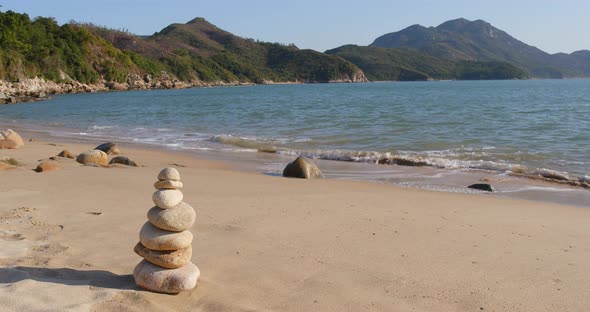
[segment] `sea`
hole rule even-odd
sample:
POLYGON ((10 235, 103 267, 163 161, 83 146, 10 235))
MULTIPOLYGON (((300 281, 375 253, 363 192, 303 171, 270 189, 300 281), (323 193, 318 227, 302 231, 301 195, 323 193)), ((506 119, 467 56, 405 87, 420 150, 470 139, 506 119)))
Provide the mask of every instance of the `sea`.
POLYGON ((139 144, 194 153, 198 156, 234 162, 242 169, 279 177, 285 165, 299 155, 315 159, 328 178, 360 180, 443 192, 480 193, 466 187, 475 183, 491 183, 498 191, 491 196, 502 196, 590 207, 590 190, 568 184, 590 181, 590 79, 558 80, 386 82, 340 84, 257 85, 253 86, 91 93, 54 96, 46 101, 0 106, 0 127, 25 128, 61 138, 139 144), (563 183, 548 183, 540 177, 548 177, 563 183))

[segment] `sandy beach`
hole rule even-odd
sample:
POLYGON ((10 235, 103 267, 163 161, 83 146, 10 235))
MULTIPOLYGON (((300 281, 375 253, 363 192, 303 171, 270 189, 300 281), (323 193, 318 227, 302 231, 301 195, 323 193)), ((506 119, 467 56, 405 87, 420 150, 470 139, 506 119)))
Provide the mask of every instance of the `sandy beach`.
POLYGON ((18 150, 0 150, 0 156, 16 158, 22 165, 14 169, 0 171, 0 309, 5 311, 587 311, 590 307, 588 288, 590 284, 590 209, 484 196, 423 191, 373 183, 336 180, 299 180, 238 171, 230 164, 205 160, 181 153, 121 146, 123 153, 143 165, 137 168, 120 166, 111 168, 85 167, 69 159, 59 159, 60 171, 34 173, 38 160, 54 156, 65 149, 78 153, 91 149, 96 145, 35 141, 18 150), (141 259, 132 251, 148 209, 152 207, 153 185, 160 168, 174 166, 181 172, 185 200, 197 210, 192 260, 203 272, 196 290, 175 295, 156 294, 136 288, 131 273, 141 259))

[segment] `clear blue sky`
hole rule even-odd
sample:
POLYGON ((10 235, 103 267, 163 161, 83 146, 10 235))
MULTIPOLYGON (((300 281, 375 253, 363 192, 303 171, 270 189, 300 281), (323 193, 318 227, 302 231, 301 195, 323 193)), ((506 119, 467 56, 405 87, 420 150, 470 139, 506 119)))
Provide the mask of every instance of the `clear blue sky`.
POLYGON ((421 24, 425 26, 435 26, 447 20, 462 17, 472 20, 483 19, 523 41, 551 53, 590 49, 590 0, 498 0, 490 1, 468 0, 364 0, 344 0, 340 1, 302 0, 285 1, 275 0, 226 1, 220 0, 97 0, 93 1, 75 0, 0 0, 1 9, 27 13, 31 16, 52 16, 62 23, 72 20, 90 22, 115 28, 123 28, 140 35, 152 34, 172 23, 184 23, 196 17, 203 17, 219 27, 240 36, 274 42, 293 43, 302 48, 309 48, 322 51, 345 44, 367 45, 380 35, 402 29, 413 24, 421 24))

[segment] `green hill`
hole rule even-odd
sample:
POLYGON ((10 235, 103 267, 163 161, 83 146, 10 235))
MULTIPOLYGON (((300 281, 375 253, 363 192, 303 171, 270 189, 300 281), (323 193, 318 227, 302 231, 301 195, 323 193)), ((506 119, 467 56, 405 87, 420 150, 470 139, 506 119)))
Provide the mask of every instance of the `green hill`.
POLYGON ((401 49, 375 47, 371 46, 367 47, 351 45, 347 45, 325 52, 329 54, 339 56, 359 66, 370 80, 383 81, 387 80, 400 81, 416 81, 433 79, 442 80, 452 79, 465 80, 506 79, 527 79, 527 75, 524 71, 506 62, 486 62, 464 61, 455 61, 430 55, 416 50, 400 48, 401 49))
POLYGON ((317 82, 346 81, 357 82, 366 80, 361 70, 351 63, 337 56, 332 56, 310 50, 301 50, 294 46, 262 42, 241 38, 218 28, 201 18, 195 19, 186 24, 173 24, 152 36, 144 37, 87 24, 67 24, 60 26, 52 18, 36 18, 31 20, 28 15, 7 11, 0 14, 0 79, 13 80, 37 76, 54 81, 76 80, 83 83, 110 82, 125 82, 130 75, 158 77, 164 75, 173 77, 182 81, 227 82, 317 82))

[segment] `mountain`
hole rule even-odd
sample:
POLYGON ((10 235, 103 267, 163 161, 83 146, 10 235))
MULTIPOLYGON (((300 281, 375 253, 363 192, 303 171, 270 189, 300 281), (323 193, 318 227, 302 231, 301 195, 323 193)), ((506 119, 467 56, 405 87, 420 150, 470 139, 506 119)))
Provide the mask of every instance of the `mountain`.
POLYGON ((436 27, 426 27, 419 25, 414 25, 400 31, 386 34, 376 39, 370 46, 386 48, 411 48, 432 56, 459 61, 498 62, 508 62, 526 71, 533 78, 586 77, 590 76, 590 64, 588 64, 588 55, 590 51, 580 51, 569 54, 549 54, 535 47, 525 44, 487 22, 482 20, 471 21, 461 18, 455 20, 447 21, 436 27))
POLYGON ((433 79, 440 80, 476 80, 499 79, 525 79, 529 76, 522 70, 506 62, 492 62, 460 61, 437 57, 416 50, 404 48, 385 48, 369 46, 346 45, 338 48, 326 51, 325 53, 339 56, 359 66, 370 80, 379 81, 421 81, 433 79))
POLYGON ((365 81, 364 74, 354 65, 338 57, 331 56, 311 50, 301 50, 293 45, 286 45, 256 41, 239 37, 219 28, 202 18, 196 18, 185 24, 172 24, 152 36, 146 38, 132 37, 132 45, 122 44, 120 39, 102 35, 106 39, 118 48, 159 59, 169 64, 176 75, 183 79, 228 80, 234 80, 254 82, 262 82, 268 80, 282 82, 289 81, 312 82, 347 81, 365 81))
POLYGON ((130 86, 138 81, 143 85, 143 80, 162 79, 169 81, 186 81, 193 85, 197 82, 245 83, 292 82, 359 82, 366 81, 364 74, 357 66, 339 57, 328 55, 311 50, 302 50, 293 45, 262 42, 242 38, 218 28, 202 18, 197 18, 185 24, 174 24, 151 36, 138 36, 122 31, 114 30, 89 24, 73 23, 58 25, 54 19, 41 17, 31 20, 28 15, 7 11, 0 14, 0 79, 11 81, 38 76, 55 82, 76 81, 89 84, 126 83, 130 86))

